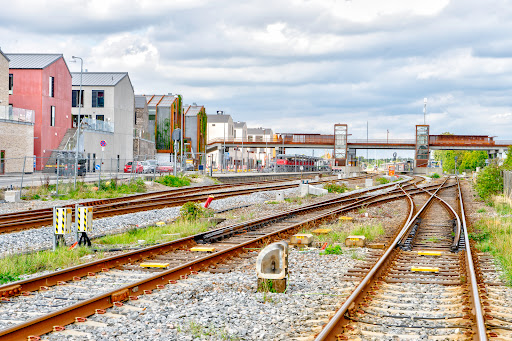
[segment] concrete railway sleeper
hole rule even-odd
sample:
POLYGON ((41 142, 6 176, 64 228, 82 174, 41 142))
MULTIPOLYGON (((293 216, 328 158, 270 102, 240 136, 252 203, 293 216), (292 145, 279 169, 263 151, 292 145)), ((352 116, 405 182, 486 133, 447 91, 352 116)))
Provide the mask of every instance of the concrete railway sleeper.
MULTIPOLYGON (((268 217, 259 223, 258 234, 247 233, 224 239, 220 242, 202 246, 215 248, 214 252, 198 255, 190 251, 191 247, 197 245, 194 241, 194 236, 176 241, 106 259, 37 278, 11 284, 10 289, 17 297, 11 297, 8 304, 27 300, 27 307, 33 306, 33 299, 41 299, 40 305, 46 305, 45 309, 61 308, 43 316, 35 315, 29 308, 20 316, 20 323, 0 331, 0 339, 17 340, 26 340, 29 335, 38 336, 96 313, 100 313, 105 309, 137 297, 142 294, 151 294, 152 290, 163 288, 164 285, 171 285, 181 278, 195 274, 199 271, 218 266, 222 272, 222 264, 236 257, 241 257, 253 248, 258 247, 274 240, 280 240, 298 231, 302 228, 314 226, 331 219, 347 211, 372 203, 376 203, 399 198, 396 194, 387 198, 382 193, 361 199, 354 204, 340 206, 340 202, 329 205, 311 207, 307 206, 298 221, 298 211, 290 215, 291 219, 286 219, 273 224, 269 222, 281 217, 268 217), (153 268, 149 271, 140 269, 140 263, 161 261, 168 262, 167 269, 153 268), (88 289, 69 297, 63 289, 71 287, 75 290, 81 287, 88 289), (54 301, 63 301, 62 306, 51 307, 43 300, 48 296, 54 301), (141 279, 135 282, 125 279, 136 275, 141 279), (29 321, 21 322, 33 313, 36 317, 29 321), (91 291, 97 293, 96 297, 91 297, 91 291), (137 270, 133 270, 134 265, 137 270)), ((7 293, 8 285, 0 288, 0 293, 7 293)))
POLYGON ((459 182, 457 178, 451 181, 456 186, 441 186, 434 192, 422 189, 429 197, 424 204, 419 196, 409 197, 412 208, 422 202, 423 205, 403 227, 387 250, 373 266, 358 270, 349 273, 349 278, 362 280, 357 287, 316 337, 315 341, 332 340, 385 340, 389 339, 440 340, 448 339, 467 340, 488 340, 481 303, 481 299, 473 261, 472 252, 469 243, 464 212, 464 206, 459 182))

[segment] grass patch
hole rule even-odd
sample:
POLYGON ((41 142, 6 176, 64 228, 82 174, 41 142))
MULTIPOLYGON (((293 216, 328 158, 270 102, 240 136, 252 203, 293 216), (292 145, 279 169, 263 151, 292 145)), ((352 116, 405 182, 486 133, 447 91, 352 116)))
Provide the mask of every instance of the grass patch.
POLYGON ((127 244, 136 244, 140 240, 144 240, 146 244, 155 244, 159 242, 165 242, 170 241, 188 236, 202 232, 208 231, 208 223, 204 222, 185 220, 179 220, 169 225, 161 226, 152 226, 141 229, 134 229, 121 234, 111 235, 95 240, 95 243, 100 244, 112 245, 127 244))
POLYGON ((487 211, 483 208, 479 209, 478 208, 477 213, 484 213, 487 211))
POLYGON ((348 189, 345 184, 341 185, 339 185, 335 183, 329 183, 325 185, 324 184, 324 189, 328 190, 329 193, 343 193, 347 191, 348 189))
POLYGON ((47 250, 29 254, 7 256, 7 257, 0 259, 0 269, 2 269, 0 275, 0 283, 7 283, 13 281, 19 280, 21 275, 26 275, 44 271, 53 271, 75 265, 81 264, 87 261, 79 259, 84 256, 92 253, 91 249, 81 247, 68 251, 66 247, 60 247, 55 252, 47 250))
POLYGON ((440 178, 440 175, 437 173, 433 173, 430 177, 434 179, 440 178))
POLYGON ((284 200, 289 203, 293 203, 295 204, 302 205, 303 201, 302 199, 304 198, 300 197, 291 197, 289 198, 285 198, 284 200))
POLYGON ((390 180, 386 178, 382 177, 378 178, 375 180, 381 184, 381 185, 384 184, 390 183, 390 180))
POLYGON ((439 238, 435 237, 431 237, 426 240, 428 242, 437 243, 439 242, 439 238))
POLYGON ((385 232, 381 223, 376 225, 362 225, 356 226, 348 231, 338 231, 334 230, 326 234, 317 235, 320 242, 337 243, 344 243, 346 238, 350 235, 365 235, 367 242, 372 242, 385 232))
POLYGON ((166 175, 164 176, 158 177, 155 181, 155 182, 171 187, 178 187, 189 186, 191 183, 190 179, 186 176, 180 176, 166 175))
POLYGON ((178 326, 177 331, 179 332, 190 333, 194 339, 206 339, 204 338, 219 340, 227 340, 231 341, 240 340, 238 337, 230 336, 228 332, 224 329, 218 327, 214 325, 206 326, 201 324, 194 321, 190 321, 187 325, 183 326, 178 326))
POLYGON ((278 201, 266 201, 265 204, 271 204, 272 205, 281 203, 278 201))
POLYGON ((321 255, 325 255, 332 254, 340 255, 344 253, 343 252, 342 249, 340 245, 336 245, 334 246, 330 246, 326 248, 323 252, 320 252, 321 255))
MULTIPOLYGON (((470 234, 470 238, 476 242, 476 246, 480 251, 491 253, 500 263, 504 271, 504 280, 510 285, 512 285, 512 217, 497 217, 495 218, 488 218, 480 220, 475 227, 475 232, 470 234)), ((500 212, 510 212, 512 207, 499 197, 496 197, 494 202, 495 206, 500 206, 500 212)))
MULTIPOLYGON (((98 199, 118 197, 129 194, 146 192, 146 186, 143 180, 139 179, 127 183, 123 183, 114 179, 107 181, 101 180, 99 188, 96 183, 77 182, 75 189, 73 183, 59 183, 59 196, 57 199, 65 200, 72 199, 85 199, 94 198, 98 199)), ((41 200, 45 201, 49 199, 55 199, 50 195, 56 191, 56 185, 44 184, 43 186, 30 188, 23 193, 25 193, 23 197, 24 200, 41 200)))

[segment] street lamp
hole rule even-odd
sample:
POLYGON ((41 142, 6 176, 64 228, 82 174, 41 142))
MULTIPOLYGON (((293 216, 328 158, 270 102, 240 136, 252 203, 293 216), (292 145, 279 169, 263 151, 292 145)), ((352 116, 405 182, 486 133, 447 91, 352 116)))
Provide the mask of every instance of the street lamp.
POLYGON ((81 119, 80 121, 82 103, 81 102, 82 87, 83 65, 83 61, 82 57, 72 56, 72 58, 76 63, 76 59, 79 59, 81 64, 80 77, 80 84, 78 96, 78 112, 77 127, 77 131, 76 135, 77 135, 76 141, 75 162, 74 183, 74 187, 76 190, 76 179, 77 175, 78 159, 79 140, 80 132, 80 125, 81 119))
POLYGON ((424 126, 426 123, 426 112, 427 102, 427 98, 424 98, 424 111, 423 109, 424 115, 424 126))

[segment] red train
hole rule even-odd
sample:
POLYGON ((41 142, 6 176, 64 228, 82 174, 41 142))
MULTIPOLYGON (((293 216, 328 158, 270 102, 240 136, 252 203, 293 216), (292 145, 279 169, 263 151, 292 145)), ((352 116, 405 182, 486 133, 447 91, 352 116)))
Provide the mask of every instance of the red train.
POLYGON ((276 156, 276 167, 278 172, 298 172, 303 171, 304 172, 317 170, 318 164, 317 166, 318 157, 314 157, 302 155, 292 155, 280 154, 276 156), (302 170, 300 168, 302 165, 302 170))

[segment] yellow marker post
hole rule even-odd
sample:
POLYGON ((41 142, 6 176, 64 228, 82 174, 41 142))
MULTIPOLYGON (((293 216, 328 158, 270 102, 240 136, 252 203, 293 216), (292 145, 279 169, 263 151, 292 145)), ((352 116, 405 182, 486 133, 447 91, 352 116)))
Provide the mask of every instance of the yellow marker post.
POLYGON ((411 271, 414 272, 428 272, 437 273, 439 272, 439 268, 437 267, 411 267, 411 271))
POLYGON ((444 253, 441 251, 418 251, 418 255, 431 256, 440 256, 444 253))
POLYGON ((312 231, 312 233, 319 234, 327 234, 331 232, 333 230, 331 229, 316 229, 312 231))
POLYGON ((213 247, 194 247, 190 249, 190 251, 197 252, 211 252, 215 251, 215 248, 213 247))
POLYGON ((149 268, 167 268, 169 265, 169 263, 159 263, 145 262, 140 264, 140 267, 149 268))

